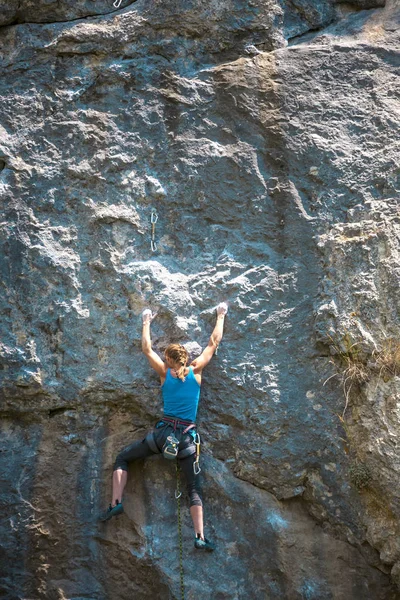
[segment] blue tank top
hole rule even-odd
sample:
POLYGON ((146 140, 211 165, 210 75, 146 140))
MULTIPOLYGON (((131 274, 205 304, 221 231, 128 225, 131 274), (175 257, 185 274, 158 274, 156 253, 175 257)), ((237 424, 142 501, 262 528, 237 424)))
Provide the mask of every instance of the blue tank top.
POLYGON ((180 379, 172 376, 168 368, 165 381, 161 387, 164 407, 164 415, 187 421, 195 422, 196 418, 200 394, 200 386, 195 377, 192 367, 189 367, 189 371, 183 383, 180 379))

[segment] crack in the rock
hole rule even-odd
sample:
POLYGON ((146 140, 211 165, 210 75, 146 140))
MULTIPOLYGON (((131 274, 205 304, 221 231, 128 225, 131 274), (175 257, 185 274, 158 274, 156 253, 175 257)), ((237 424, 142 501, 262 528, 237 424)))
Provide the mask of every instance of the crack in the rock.
MULTIPOLYGON (((122 8, 114 9, 109 12, 88 14, 88 15, 67 20, 58 20, 42 22, 40 21, 36 22, 28 21, 20 21, 16 20, 6 24, 0 26, 0 30, 10 27, 37 25, 43 26, 57 24, 67 24, 94 18, 100 18, 122 12, 122 11, 131 6, 137 2, 137 0, 132 0, 130 3, 122 8)), ((16 12, 18 13, 20 7, 20 1, 16 12)))
POLYGON ((382 7, 376 6, 369 8, 360 9, 357 5, 348 3, 350 7, 351 6, 355 9, 344 16, 337 18, 334 17, 330 22, 323 25, 319 27, 311 28, 304 32, 291 37, 287 37, 288 46, 290 47, 302 44, 301 39, 314 34, 321 33, 325 30, 329 29, 333 25, 335 25, 347 20, 351 16, 358 13, 363 12, 373 11, 382 7))
POLYGON ((300 34, 290 37, 287 38, 288 46, 293 46, 297 45, 300 40, 299 46, 301 43, 300 39, 304 38, 309 35, 314 33, 318 33, 322 32, 326 29, 327 29, 333 24, 340 21, 332 21, 328 24, 323 26, 324 27, 311 28, 304 32, 300 34))
POLYGON ((48 414, 49 418, 53 418, 55 416, 59 414, 62 414, 68 411, 76 411, 78 407, 71 405, 70 406, 56 407, 58 408, 49 409, 48 414))

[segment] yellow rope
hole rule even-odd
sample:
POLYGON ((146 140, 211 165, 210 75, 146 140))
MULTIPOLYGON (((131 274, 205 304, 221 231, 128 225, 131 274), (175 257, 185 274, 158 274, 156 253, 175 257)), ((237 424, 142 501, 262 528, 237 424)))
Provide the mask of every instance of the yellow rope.
POLYGON ((181 496, 180 487, 180 469, 179 464, 177 459, 176 463, 177 483, 176 491, 175 495, 177 500, 177 512, 178 526, 179 548, 179 558, 180 580, 181 596, 181 600, 184 600, 185 591, 184 590, 184 582, 183 559, 183 547, 182 534, 181 511, 181 507, 180 500, 181 496))

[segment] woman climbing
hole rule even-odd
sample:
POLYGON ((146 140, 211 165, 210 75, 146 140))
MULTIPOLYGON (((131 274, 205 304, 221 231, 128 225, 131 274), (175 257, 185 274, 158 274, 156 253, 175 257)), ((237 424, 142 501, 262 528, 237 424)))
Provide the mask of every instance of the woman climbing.
POLYGON ((178 344, 170 344, 165 351, 165 363, 152 348, 150 333, 150 325, 155 316, 149 309, 143 310, 142 350, 152 367, 160 377, 164 412, 163 418, 157 422, 154 429, 141 441, 132 443, 119 453, 114 464, 112 502, 106 512, 99 517, 103 522, 123 512, 122 498, 127 479, 128 462, 163 452, 165 457, 177 456, 181 468, 185 475, 190 502, 190 511, 195 532, 195 549, 214 550, 214 544, 204 537, 203 522, 203 507, 199 492, 199 470, 196 455, 196 427, 195 423, 199 399, 203 368, 209 363, 223 336, 224 321, 228 308, 224 302, 217 306, 217 321, 207 346, 199 357, 187 366, 188 354, 185 348, 178 344))

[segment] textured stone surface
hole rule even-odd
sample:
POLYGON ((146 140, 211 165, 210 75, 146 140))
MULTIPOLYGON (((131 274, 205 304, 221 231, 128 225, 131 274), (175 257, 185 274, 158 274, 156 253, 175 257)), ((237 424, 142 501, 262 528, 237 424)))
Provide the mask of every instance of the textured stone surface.
POLYGON ((368 381, 352 388, 345 415, 345 434, 338 418, 345 406, 341 378, 330 360, 355 343, 367 365, 385 338, 398 339, 399 227, 398 202, 398 10, 394 2, 342 6, 329 2, 134 3, 115 11, 111 1, 66 3, 8 3, 2 23, 31 22, 1 28, 1 84, 0 167, 2 268, 2 405, 1 468, 3 516, 0 547, 4 598, 110 599, 180 597, 173 468, 157 459, 132 466, 126 497, 126 515, 99 529, 95 515, 109 498, 112 457, 127 442, 144 434, 160 413, 159 382, 140 353, 140 312, 148 304, 159 313, 153 324, 154 347, 161 352, 172 339, 187 344, 194 357, 205 346, 214 322, 213 307, 222 299, 231 303, 224 340, 205 376, 199 419, 205 443, 203 473, 208 531, 218 544, 215 558, 194 556, 188 512, 183 523, 187 598, 390 599, 399 597, 400 569, 398 483, 399 379, 372 369, 368 381), (370 475, 367 486, 356 489, 352 465, 362 464, 370 475), (151 209, 157 209, 156 252, 150 251, 151 209))
POLYGON ((116 11, 118 5, 121 10, 133 2, 129 0, 74 0, 74 2, 63 2, 59 0, 0 0, 0 25, 4 25, 29 22, 38 23, 46 23, 75 20, 86 17, 101 14, 108 14, 116 11))
POLYGON ((400 386, 399 374, 400 358, 398 335, 399 294, 399 230, 400 224, 398 202, 390 197, 396 184, 397 168, 391 178, 380 180, 377 187, 384 199, 371 199, 349 211, 349 223, 335 225, 327 235, 321 236, 320 243, 327 258, 327 269, 330 273, 330 281, 324 280, 324 291, 333 299, 332 282, 335 290, 334 299, 321 310, 323 328, 318 327, 320 339, 329 344, 334 340, 341 340, 341 347, 335 342, 336 349, 344 352, 349 345, 362 355, 370 371, 367 381, 360 388, 355 385, 352 393, 348 382, 349 402, 346 430, 350 453, 366 467, 373 483, 361 494, 368 541, 379 550, 382 562, 392 566, 395 579, 399 584, 399 500, 397 490, 399 483, 399 460, 398 449, 400 386), (397 351, 397 368, 386 362, 379 361, 379 350, 387 347, 386 355, 390 357, 397 351))

